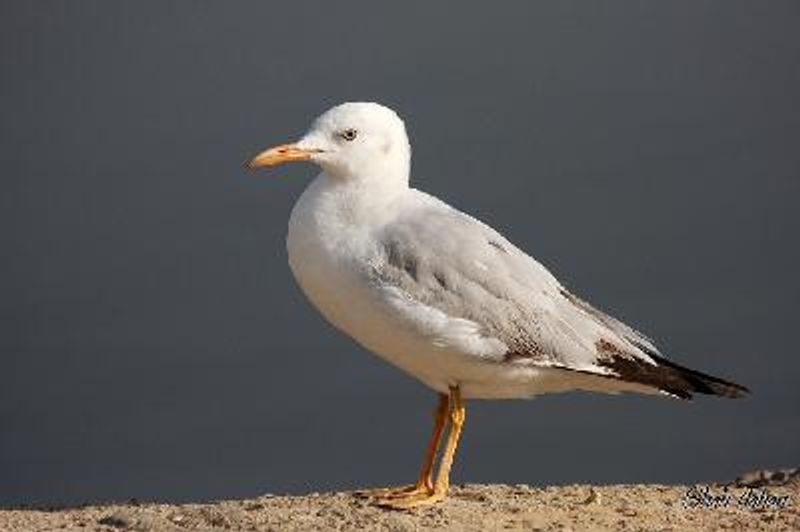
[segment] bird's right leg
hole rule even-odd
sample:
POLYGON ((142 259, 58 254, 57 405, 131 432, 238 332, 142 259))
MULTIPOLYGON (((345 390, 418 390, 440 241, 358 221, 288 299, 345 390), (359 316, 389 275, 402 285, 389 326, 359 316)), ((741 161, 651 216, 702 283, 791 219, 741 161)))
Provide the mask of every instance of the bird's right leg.
POLYGON ((461 396, 460 388, 454 385, 450 389, 450 430, 440 463, 438 476, 432 490, 427 490, 419 492, 413 492, 400 496, 378 498, 375 502, 378 506, 400 510, 406 510, 433 505, 444 500, 449 488, 449 475, 456 449, 462 429, 465 417, 465 409, 461 396))
POLYGON ((405 497, 412 495, 432 493, 434 487, 432 476, 432 470, 448 415, 449 399, 448 395, 439 393, 438 402, 434 414, 434 427, 427 446, 420 473, 416 482, 409 485, 394 487, 373 489, 357 491, 355 495, 363 497, 378 497, 382 498, 405 497))

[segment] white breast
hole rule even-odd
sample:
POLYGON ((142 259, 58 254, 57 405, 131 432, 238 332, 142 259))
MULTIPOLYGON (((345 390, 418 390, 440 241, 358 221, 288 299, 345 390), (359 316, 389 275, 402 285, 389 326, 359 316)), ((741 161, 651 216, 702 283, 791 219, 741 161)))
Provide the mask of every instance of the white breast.
POLYGON ((373 224, 358 224, 359 206, 354 203, 358 199, 350 197, 346 188, 331 182, 322 174, 304 192, 292 210, 287 238, 287 247, 290 267, 298 284, 311 302, 331 324, 371 351, 432 387, 446 391, 448 384, 445 376, 438 366, 434 345, 416 334, 391 311, 366 280, 370 257, 375 253, 369 227, 374 227, 375 212, 369 213, 373 224))

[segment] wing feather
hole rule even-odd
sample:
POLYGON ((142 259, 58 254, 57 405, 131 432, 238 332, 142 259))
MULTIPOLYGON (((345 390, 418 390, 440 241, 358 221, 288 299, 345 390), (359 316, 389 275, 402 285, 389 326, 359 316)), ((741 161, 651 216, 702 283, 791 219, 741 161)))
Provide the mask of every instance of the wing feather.
POLYGON ((418 208, 401 210, 404 214, 381 227, 375 240, 380 243, 371 264, 370 276, 375 286, 400 295, 404 305, 417 322, 426 321, 425 326, 436 345, 459 349, 466 354, 505 363, 561 368, 637 385, 687 399, 695 392, 736 397, 748 392, 742 386, 680 366, 665 359, 651 339, 628 325, 599 310, 568 290, 543 266, 490 227, 430 196, 418 192, 418 208), (430 328, 430 322, 419 316, 435 316, 436 327, 430 328))
POLYGON ((504 344, 503 360, 545 366, 555 366, 607 374, 612 371, 598 362, 613 355, 639 359, 645 363, 654 364, 647 352, 658 353, 652 341, 632 328, 592 307, 566 290, 546 268, 519 249, 495 230, 473 218, 431 198, 422 207, 388 223, 380 229, 377 240, 381 244, 372 262, 372 279, 377 284, 399 290, 410 300, 435 308, 451 318, 477 324, 479 334, 504 344), (613 353, 597 346, 614 345, 613 353))

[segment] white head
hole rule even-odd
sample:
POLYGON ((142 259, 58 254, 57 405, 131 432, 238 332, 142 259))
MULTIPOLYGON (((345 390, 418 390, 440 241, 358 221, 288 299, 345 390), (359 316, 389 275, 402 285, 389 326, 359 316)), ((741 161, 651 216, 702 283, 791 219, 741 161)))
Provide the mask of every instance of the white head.
POLYGON ((404 124, 397 114, 390 109, 375 103, 358 102, 341 104, 329 110, 316 119, 307 133, 297 143, 280 145, 262 152, 250 161, 249 166, 253 168, 276 165, 287 161, 309 160, 319 165, 324 173, 337 180, 367 182, 375 180, 388 181, 407 185, 410 166, 410 147, 404 124))

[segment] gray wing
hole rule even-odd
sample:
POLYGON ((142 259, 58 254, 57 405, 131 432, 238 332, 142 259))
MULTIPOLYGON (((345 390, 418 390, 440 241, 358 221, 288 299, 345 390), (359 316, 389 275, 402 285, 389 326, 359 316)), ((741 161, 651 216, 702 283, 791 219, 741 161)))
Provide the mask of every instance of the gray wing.
MULTIPOLYGON (((690 396, 689 391, 721 393, 698 380, 687 377, 687 370, 666 361, 651 340, 631 327, 600 311, 566 290, 548 270, 487 225, 428 196, 422 206, 385 225, 377 236, 380 247, 372 264, 372 282, 400 291, 411 301, 437 310, 452 318, 475 324, 481 336, 499 341, 502 349, 487 356, 500 362, 564 368, 648 385, 678 396, 690 396)), ((715 379, 698 373, 702 378, 715 379)))

